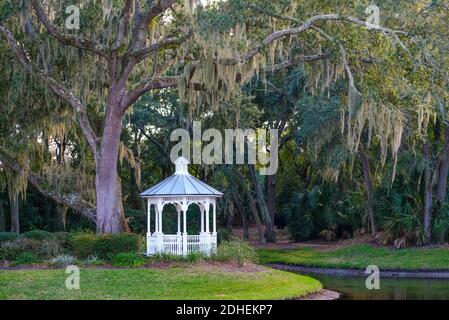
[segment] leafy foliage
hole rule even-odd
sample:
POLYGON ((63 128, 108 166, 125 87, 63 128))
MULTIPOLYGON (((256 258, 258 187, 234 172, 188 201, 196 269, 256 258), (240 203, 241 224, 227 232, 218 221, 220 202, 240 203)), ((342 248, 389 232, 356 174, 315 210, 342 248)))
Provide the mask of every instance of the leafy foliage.
POLYGON ((258 257, 254 249, 248 243, 234 240, 232 241, 224 241, 218 246, 217 251, 211 258, 219 261, 236 262, 240 264, 251 263, 257 263, 258 257))
POLYGON ((111 259, 112 265, 116 267, 140 267, 146 264, 147 260, 142 256, 134 252, 124 252, 113 255, 111 259))

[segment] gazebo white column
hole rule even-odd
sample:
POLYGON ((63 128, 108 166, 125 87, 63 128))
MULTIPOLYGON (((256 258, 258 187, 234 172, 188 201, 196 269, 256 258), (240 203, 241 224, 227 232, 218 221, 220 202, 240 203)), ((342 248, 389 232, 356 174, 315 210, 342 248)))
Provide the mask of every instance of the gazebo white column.
POLYGON ((205 232, 208 233, 210 232, 209 229, 210 228, 209 215, 210 204, 209 200, 206 200, 205 210, 206 218, 206 228, 205 232))
POLYGON ((183 235, 182 233, 183 239, 183 248, 182 253, 183 255, 187 255, 187 224, 186 219, 187 211, 188 207, 186 198, 184 196, 183 201, 182 207, 183 215, 183 235))
POLYGON ((200 235, 204 233, 204 218, 205 210, 204 205, 200 203, 199 205, 200 215, 201 219, 200 217, 201 222, 200 227, 200 235))
POLYGON ((162 223, 162 214, 163 208, 163 204, 161 201, 157 203, 158 213, 158 232, 162 234, 163 234, 162 223))
POLYGON ((159 224, 158 220, 159 221, 158 209, 156 205, 154 206, 155 210, 154 212, 155 218, 155 223, 154 234, 158 234, 159 233, 158 229, 159 224))
POLYGON ((151 232, 151 206, 150 201, 151 200, 147 199, 147 237, 146 241, 147 245, 146 252, 147 250, 147 255, 150 255, 151 253, 151 244, 152 244, 150 240, 151 232))
POLYGON ((213 234, 217 235, 216 234, 216 200, 214 199, 213 203, 212 201, 213 211, 213 234))
POLYGON ((179 205, 176 205, 177 215, 177 234, 180 235, 181 233, 181 220, 180 216, 181 208, 179 205))
POLYGON ((147 201, 147 236, 150 235, 151 235, 151 206, 149 198, 147 201))

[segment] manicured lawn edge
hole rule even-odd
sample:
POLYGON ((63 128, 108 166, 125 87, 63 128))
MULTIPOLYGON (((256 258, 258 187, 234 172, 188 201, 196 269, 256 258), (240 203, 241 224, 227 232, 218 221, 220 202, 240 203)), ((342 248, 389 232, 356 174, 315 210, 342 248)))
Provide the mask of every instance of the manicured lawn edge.
POLYGON ((215 300, 228 299, 270 300, 299 298, 321 291, 322 287, 320 282, 310 277, 264 267, 257 266, 257 270, 241 271, 237 268, 231 270, 206 267, 171 267, 164 269, 149 269, 145 268, 127 269, 100 269, 80 268, 80 290, 69 290, 65 288, 65 280, 68 276, 63 269, 18 270, 0 271, 0 299, 111 299, 186 300, 211 299, 215 300))
POLYGON ((410 248, 398 250, 394 250, 383 247, 377 247, 366 244, 361 245, 354 245, 333 250, 322 251, 310 248, 284 249, 257 249, 262 264, 278 264, 291 265, 329 269, 342 269, 365 270, 368 265, 377 265, 381 270, 394 272, 399 271, 430 272, 449 272, 449 248, 410 248))

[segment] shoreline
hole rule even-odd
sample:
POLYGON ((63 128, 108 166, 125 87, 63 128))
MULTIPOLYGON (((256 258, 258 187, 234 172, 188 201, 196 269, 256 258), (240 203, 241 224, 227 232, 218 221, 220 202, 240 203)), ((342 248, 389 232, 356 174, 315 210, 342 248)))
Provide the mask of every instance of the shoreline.
POLYGON ((301 300, 305 301, 309 300, 316 301, 324 301, 337 300, 342 296, 339 292, 326 289, 325 290, 324 288, 319 291, 315 293, 312 293, 302 297, 300 297, 296 299, 291 299, 294 300, 301 300))
MULTIPOLYGON (((366 277, 369 275, 364 270, 352 269, 330 268, 312 267, 300 265, 277 263, 267 263, 266 266, 279 270, 309 274, 314 274, 347 277, 366 277)), ((380 277, 391 278, 409 278, 432 279, 449 279, 449 270, 445 271, 431 270, 426 271, 420 270, 384 270, 380 269, 380 277)))

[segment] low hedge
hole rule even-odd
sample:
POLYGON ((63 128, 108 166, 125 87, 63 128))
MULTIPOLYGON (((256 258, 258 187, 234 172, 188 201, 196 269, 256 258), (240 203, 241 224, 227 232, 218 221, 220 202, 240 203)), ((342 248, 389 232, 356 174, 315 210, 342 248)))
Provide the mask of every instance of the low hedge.
POLYGON ((139 267, 143 266, 147 263, 147 259, 137 253, 133 252, 122 252, 124 253, 119 253, 112 256, 111 261, 113 266, 116 267, 139 267))
POLYGON ((96 235, 92 233, 78 233, 80 234, 75 234, 70 237, 70 247, 74 254, 79 258, 86 258, 90 256, 96 256, 101 259, 110 259, 115 255, 120 253, 129 252, 137 253, 139 249, 139 235, 123 233, 118 234, 96 235))
POLYGON ((36 254, 29 252, 25 252, 18 255, 15 260, 15 265, 29 265, 41 262, 41 260, 36 254))
POLYGON ((0 232, 0 244, 4 242, 16 240, 19 236, 17 233, 13 232, 0 232))
POLYGON ((55 234, 52 233, 44 230, 40 230, 36 229, 36 230, 29 231, 22 234, 21 235, 22 238, 24 238, 36 240, 52 240, 56 239, 56 238, 55 234))
POLYGON ((24 238, 18 238, 15 240, 5 242, 0 245, 0 260, 14 261, 21 255, 25 253, 30 253, 36 256, 41 259, 47 259, 58 255, 62 253, 64 249, 58 241, 54 239, 52 240, 39 240, 24 238))
POLYGON ((76 257, 81 258, 87 258, 90 256, 96 256, 95 251, 95 247, 97 236, 93 233, 75 233, 70 236, 69 240, 69 244, 70 250, 76 257))

